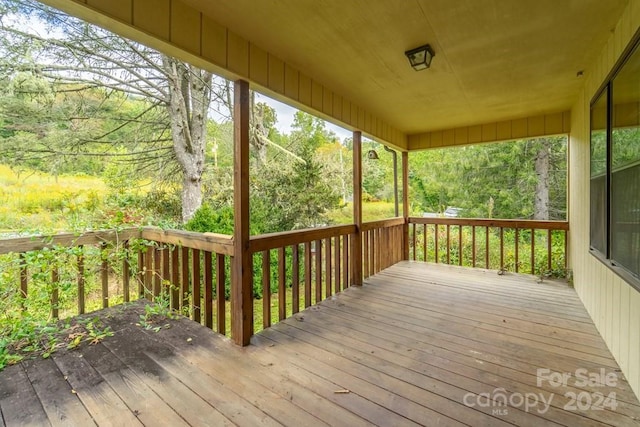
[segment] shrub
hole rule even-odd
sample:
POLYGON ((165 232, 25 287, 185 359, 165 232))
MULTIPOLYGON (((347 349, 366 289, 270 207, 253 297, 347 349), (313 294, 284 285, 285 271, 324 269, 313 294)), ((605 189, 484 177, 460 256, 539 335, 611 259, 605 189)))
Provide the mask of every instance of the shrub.
POLYGON ((192 219, 185 224, 185 229, 189 231, 200 232, 211 232, 232 235, 233 233, 233 208, 230 206, 225 206, 217 210, 214 210, 211 205, 205 203, 196 211, 192 219))

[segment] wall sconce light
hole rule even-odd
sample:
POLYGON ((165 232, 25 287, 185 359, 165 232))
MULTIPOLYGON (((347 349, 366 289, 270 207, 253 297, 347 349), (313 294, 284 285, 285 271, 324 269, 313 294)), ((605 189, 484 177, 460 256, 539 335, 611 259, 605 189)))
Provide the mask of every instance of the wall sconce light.
POLYGON ((379 157, 376 151, 372 149, 367 152, 367 155, 368 159, 373 160, 379 160, 379 157))
POLYGON ((435 54, 429 44, 422 46, 406 51, 405 54, 414 70, 418 71, 426 69, 430 67, 432 59, 435 54))

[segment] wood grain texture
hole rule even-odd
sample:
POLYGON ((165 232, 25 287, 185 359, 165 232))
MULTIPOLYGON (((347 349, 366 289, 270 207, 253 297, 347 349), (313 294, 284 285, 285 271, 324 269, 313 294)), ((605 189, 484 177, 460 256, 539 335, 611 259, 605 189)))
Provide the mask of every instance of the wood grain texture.
POLYGON ((619 373, 617 365, 574 290, 560 283, 535 283, 528 275, 499 275, 483 270, 403 261, 367 279, 362 287, 352 287, 255 335, 245 349, 205 327, 185 318, 165 320, 171 326, 155 332, 135 326, 145 302, 107 309, 97 313, 116 333, 95 346, 86 345, 72 352, 60 351, 50 360, 36 359, 0 371, 0 409, 7 425, 58 425, 63 413, 66 425, 90 425, 87 416, 99 423, 197 425, 409 425, 493 425, 637 426, 640 406, 627 380, 619 373), (500 415, 488 407, 465 405, 465 396, 475 397, 502 387, 508 395, 535 393, 554 398, 544 414, 513 405, 500 415), (617 375, 616 386, 582 385, 573 380, 559 387, 544 381, 537 385, 537 369, 541 367, 556 372, 574 372, 578 368, 617 375), (616 392, 617 410, 564 410, 569 401, 566 393, 598 393, 616 392))
POLYGON ((248 345, 250 337, 253 333, 253 316, 252 257, 249 251, 250 246, 249 219, 249 127, 250 105, 249 82, 240 80, 235 82, 234 89, 234 234, 234 248, 232 264, 231 309, 231 317, 232 335, 235 342, 241 345, 248 345))

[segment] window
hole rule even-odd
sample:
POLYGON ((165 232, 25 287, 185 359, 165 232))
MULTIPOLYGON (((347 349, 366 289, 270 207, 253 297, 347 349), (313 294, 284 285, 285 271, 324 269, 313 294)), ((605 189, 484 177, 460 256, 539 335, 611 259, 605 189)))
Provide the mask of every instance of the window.
POLYGON ((640 49, 636 46, 591 105, 590 220, 590 241, 592 252, 611 266, 619 273, 637 287, 640 287, 640 49))
POLYGON ((598 98, 591 108, 591 129, 590 196, 591 200, 590 215, 591 232, 590 230, 591 244, 592 248, 604 254, 606 253, 607 217, 607 160, 606 156, 607 150, 607 123, 608 87, 598 98))

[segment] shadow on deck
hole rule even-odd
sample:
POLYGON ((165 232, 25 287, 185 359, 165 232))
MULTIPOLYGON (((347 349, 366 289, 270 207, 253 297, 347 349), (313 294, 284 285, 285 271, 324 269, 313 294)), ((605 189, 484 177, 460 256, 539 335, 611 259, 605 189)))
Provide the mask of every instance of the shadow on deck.
POLYGON ((117 306, 99 313, 116 333, 99 344, 54 354, 52 358, 27 361, 0 372, 0 425, 19 425, 290 425, 295 426, 328 425, 566 425, 640 425, 640 405, 574 291, 565 285, 553 283, 538 284, 530 277, 429 264, 402 262, 366 280, 364 288, 352 288, 254 336, 250 347, 238 348, 227 339, 187 319, 166 321, 170 327, 154 333, 136 325, 143 305, 117 306), (581 380, 591 374, 592 380, 607 377, 609 385, 581 380), (566 381, 553 382, 559 374, 565 374, 566 381), (507 406, 498 405, 506 398, 507 406))

